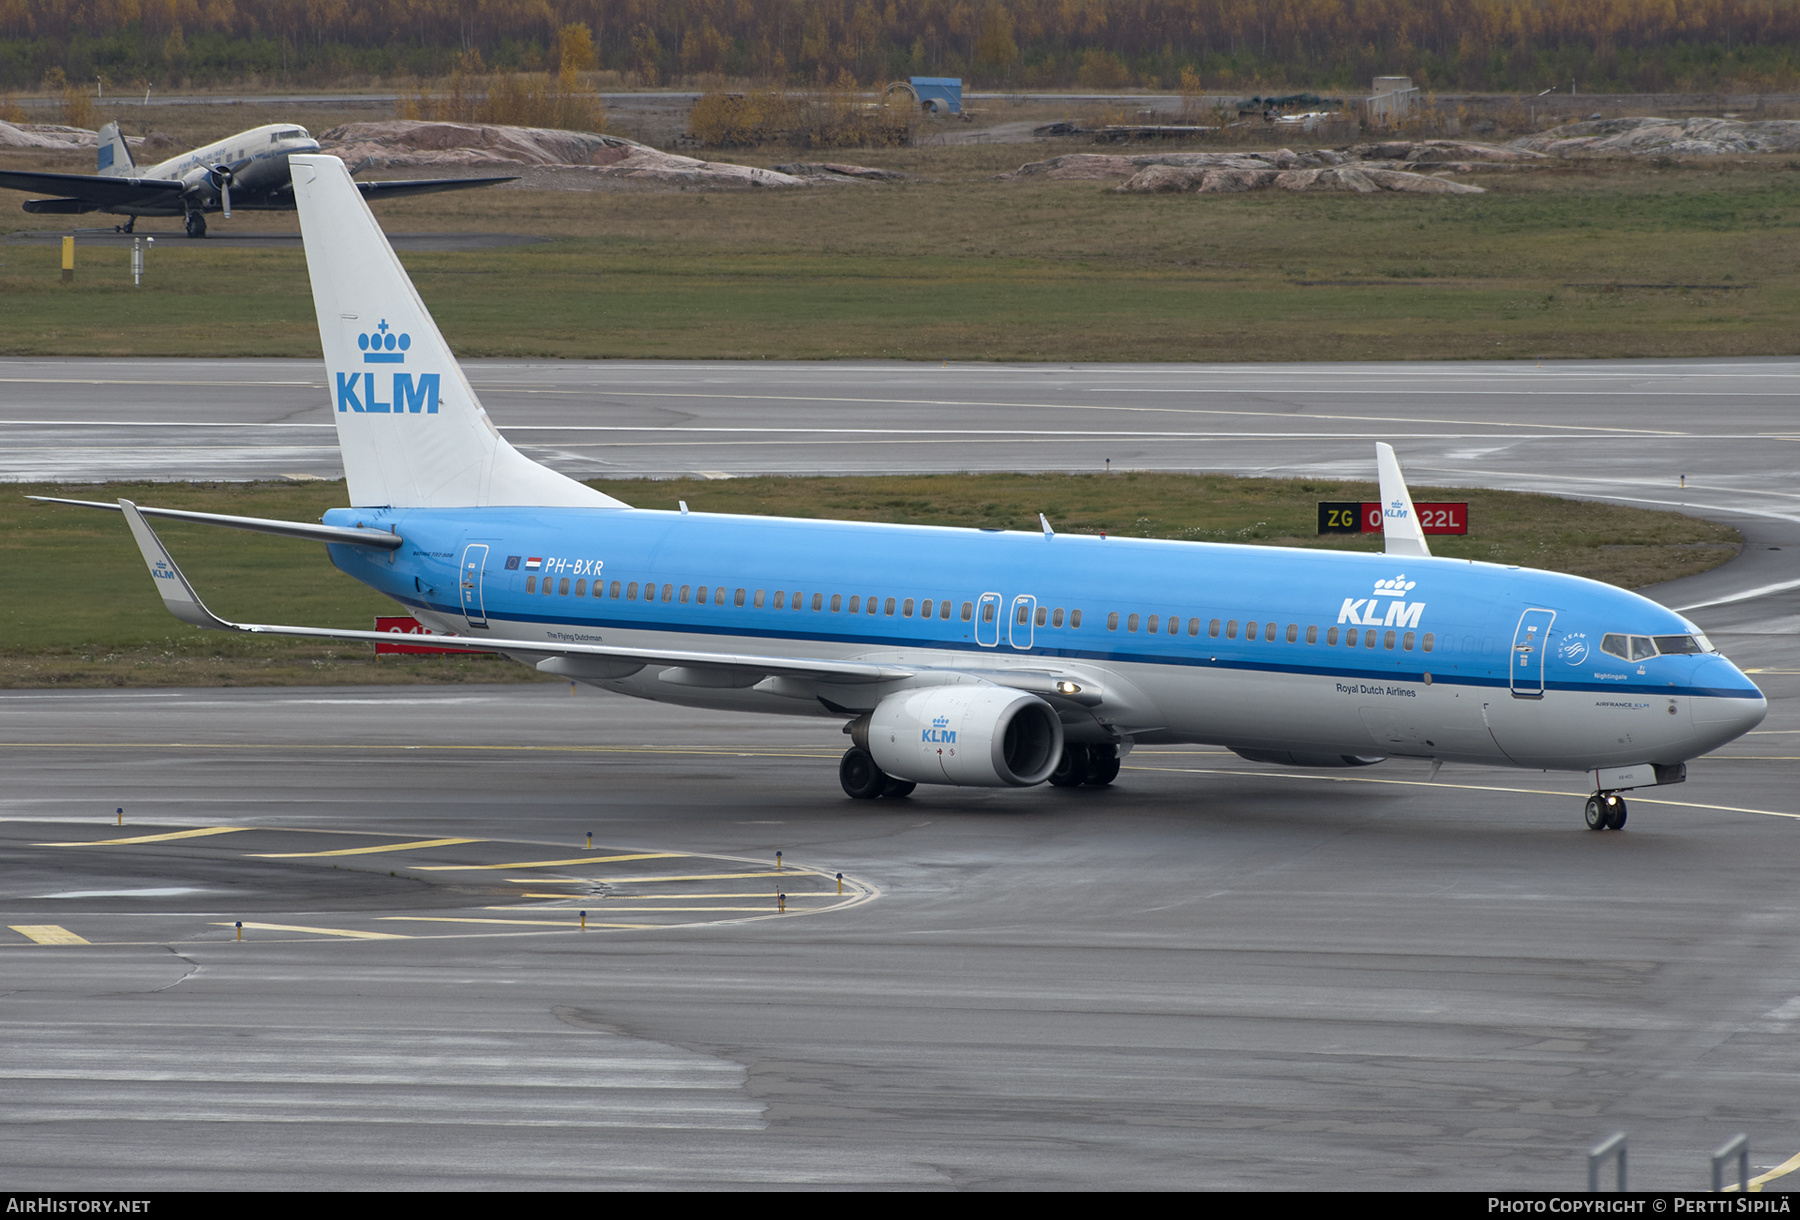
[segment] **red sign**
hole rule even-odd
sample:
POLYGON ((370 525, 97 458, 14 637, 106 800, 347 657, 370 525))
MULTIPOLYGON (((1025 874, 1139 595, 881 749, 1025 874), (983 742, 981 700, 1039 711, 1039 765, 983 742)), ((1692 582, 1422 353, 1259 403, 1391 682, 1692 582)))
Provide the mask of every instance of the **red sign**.
MULTIPOLYGON (((377 616, 376 621, 376 631, 398 635, 427 636, 435 634, 411 616, 377 616)), ((477 655, 476 650, 379 642, 375 646, 377 654, 389 653, 404 654, 454 654, 477 655)))
MULTIPOLYGON (((1468 506, 1466 502, 1415 502, 1414 507, 1424 534, 1447 534, 1466 535, 1468 531, 1468 506)), ((1361 520, 1362 532, 1383 532, 1383 506, 1379 503, 1364 502, 1361 506, 1362 516, 1361 520)))

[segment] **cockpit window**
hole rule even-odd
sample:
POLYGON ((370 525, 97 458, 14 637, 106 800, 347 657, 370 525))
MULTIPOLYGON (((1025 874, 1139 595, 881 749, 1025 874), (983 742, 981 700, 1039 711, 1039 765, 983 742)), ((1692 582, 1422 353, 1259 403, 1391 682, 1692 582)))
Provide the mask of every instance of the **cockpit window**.
POLYGON ((277 143, 292 139, 310 139, 308 132, 303 128, 291 128, 275 132, 271 137, 271 143, 277 143))
POLYGON ((1603 637, 1601 647, 1602 651, 1628 661, 1635 661, 1647 659, 1657 655, 1657 649, 1650 637, 1619 634, 1608 634, 1603 637))
POLYGON ((1686 635, 1654 636, 1655 644, 1659 652, 1666 655, 1690 654, 1711 651, 1709 643, 1702 643, 1704 637, 1686 635))

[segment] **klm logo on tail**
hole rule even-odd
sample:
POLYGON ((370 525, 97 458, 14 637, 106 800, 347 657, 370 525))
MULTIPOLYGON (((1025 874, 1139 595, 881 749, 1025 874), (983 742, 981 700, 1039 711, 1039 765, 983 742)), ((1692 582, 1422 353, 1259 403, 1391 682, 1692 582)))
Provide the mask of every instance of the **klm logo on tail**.
MULTIPOLYGON (((437 414, 439 409, 441 374, 420 373, 416 380, 410 373, 398 372, 393 373, 391 396, 385 401, 379 399, 375 372, 336 374, 337 412, 384 414, 437 414)), ((396 334, 384 318, 374 331, 357 335, 364 364, 403 364, 411 344, 411 334, 396 334)))

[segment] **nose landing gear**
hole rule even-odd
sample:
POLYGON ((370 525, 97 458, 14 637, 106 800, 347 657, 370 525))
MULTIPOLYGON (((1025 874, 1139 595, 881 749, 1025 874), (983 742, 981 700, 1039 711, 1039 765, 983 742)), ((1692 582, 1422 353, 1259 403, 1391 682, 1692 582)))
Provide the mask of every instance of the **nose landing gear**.
POLYGON ((1587 799, 1584 811, 1584 822, 1591 831, 1624 829, 1627 817, 1626 802, 1616 792, 1601 792, 1587 799))

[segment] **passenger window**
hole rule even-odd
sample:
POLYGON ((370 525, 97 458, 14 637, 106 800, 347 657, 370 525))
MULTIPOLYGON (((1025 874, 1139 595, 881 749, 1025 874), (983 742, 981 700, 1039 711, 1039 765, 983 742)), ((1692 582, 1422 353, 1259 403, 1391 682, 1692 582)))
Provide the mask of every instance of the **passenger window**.
MULTIPOLYGON (((701 586, 697 588, 696 597, 696 603, 699 605, 706 605, 708 598, 708 586, 701 586)), ((682 602, 686 603, 686 588, 684 587, 683 591, 682 602)))
POLYGON ((1063 625, 1064 617, 1064 610, 1060 607, 1055 609, 1052 618, 1052 625, 1059 628, 1063 625))
POLYGON ((1402 642, 1403 651, 1411 651, 1414 649, 1415 641, 1415 632, 1409 631, 1405 633, 1402 642))
MULTIPOLYGON (((884 610, 885 615, 890 617, 894 615, 895 609, 895 599, 891 597, 886 599, 884 610)), ((871 598, 869 604, 872 613, 875 599, 871 598)))
POLYGON ((929 619, 933 617, 933 603, 931 599, 927 598, 921 600, 919 604, 919 614, 922 619, 929 619))
POLYGON ((967 622, 971 621, 973 608, 973 603, 965 601, 962 605, 961 614, 960 616, 962 621, 967 622))
POLYGON ((1371 629, 1364 632, 1363 641, 1363 647, 1372 649, 1377 646, 1377 630, 1371 629))
POLYGON ((982 623, 992 623, 995 618, 995 603, 991 602, 984 602, 982 606, 982 623))
MULTIPOLYGON (((740 608, 744 606, 746 598, 746 591, 743 587, 735 590, 733 601, 733 605, 740 608)), ((756 596, 756 604, 760 607, 762 600, 762 595, 760 589, 756 596)))
POLYGON ((636 600, 638 595, 638 589, 639 587, 637 582, 630 582, 627 587, 627 600, 636 600))
POLYGON ((610 585, 609 594, 610 598, 616 600, 620 597, 621 589, 621 582, 617 580, 613 580, 610 585))
POLYGON ((1237 638, 1239 623, 1235 620, 1229 620, 1226 625, 1226 638, 1235 640, 1237 638))
POLYGON ((1425 633, 1422 640, 1422 650, 1427 653, 1432 652, 1434 647, 1434 633, 1425 633))
POLYGON ((690 586, 684 585, 680 587, 679 600, 680 604, 688 604, 690 596, 690 586))
POLYGON ((909 598, 904 600, 902 607, 902 617, 912 617, 915 607, 914 599, 909 598))
POLYGON ((1318 638, 1318 629, 1316 625, 1309 625, 1306 631, 1306 643, 1309 645, 1316 645, 1318 638))
POLYGON ((1208 628, 1208 633, 1210 638, 1218 638, 1221 631, 1221 621, 1215 618, 1210 621, 1208 628))
POLYGON ((1264 638, 1266 642, 1275 642, 1277 631, 1277 624, 1270 622, 1265 625, 1264 638))
POLYGON ((1393 650, 1396 642, 1396 631, 1389 629, 1385 634, 1383 641, 1383 645, 1386 650, 1393 650))
POLYGON ((1117 630, 1119 623, 1119 616, 1118 612, 1109 612, 1107 620, 1107 629, 1110 631, 1117 630))
POLYGON ((1353 628, 1345 632, 1344 643, 1346 647, 1353 648, 1357 646, 1358 638, 1358 633, 1357 629, 1353 628))
POLYGON ((831 612, 836 613, 841 612, 843 599, 841 594, 834 594, 831 598, 830 606, 831 612))
POLYGON ((526 592, 531 593, 535 592, 536 580, 536 575, 528 575, 526 581, 526 592))
POLYGON ((1128 632, 1135 632, 1139 629, 1140 621, 1140 616, 1134 613, 1129 616, 1127 623, 1127 628, 1128 632))
POLYGON ((1173 636, 1179 634, 1180 626, 1180 620, 1178 616, 1170 615, 1167 620, 1167 634, 1173 636))
POLYGON ((938 617, 945 620, 949 620, 952 612, 952 603, 948 600, 942 600, 939 607, 938 617))
POLYGON ((1298 637, 1298 629, 1296 624, 1289 624, 1287 628, 1286 637, 1287 642, 1292 643, 1296 642, 1298 637))
POLYGON ((541 588, 543 595, 551 595, 554 591, 554 582, 553 578, 546 576, 542 584, 541 588))
POLYGON ((773 608, 778 609, 786 609, 786 592, 783 590, 777 590, 774 595, 773 604, 773 608))
POLYGON ((1082 612, 1079 608, 1071 611, 1069 623, 1071 629, 1077 629, 1081 626, 1082 612))
POLYGON ((1159 615, 1153 615, 1148 616, 1147 629, 1148 634, 1154 634, 1158 633, 1160 625, 1159 615))
POLYGON ((1328 629, 1326 637, 1326 642, 1328 646, 1334 646, 1338 644, 1339 638, 1339 629, 1334 626, 1328 629))
POLYGON ((1251 621, 1246 623, 1245 630, 1245 638, 1247 642, 1253 642, 1257 639, 1259 627, 1257 622, 1251 621))
POLYGON ((812 598, 811 609, 816 612, 822 610, 823 600, 823 595, 820 593, 815 593, 812 598))
POLYGON ((860 604, 861 602, 860 595, 853 595, 850 599, 848 610, 849 614, 856 614, 860 613, 860 604))
POLYGON ((578 579, 575 583, 574 595, 578 598, 586 595, 586 583, 584 579, 578 579))
MULTIPOLYGON (((1035 627, 1042 627, 1046 624, 1048 611, 1045 607, 1040 606, 1036 611, 1035 622, 1035 627)), ((1060 610, 1058 613, 1060 619, 1060 610)))
MULTIPOLYGON (((754 595, 753 602, 753 608, 764 609, 765 601, 765 591, 761 589, 757 589, 754 595)), ((742 604, 740 599, 739 605, 742 604)))

